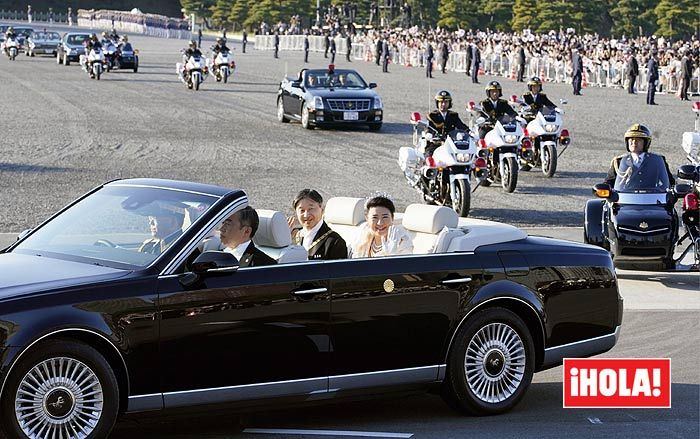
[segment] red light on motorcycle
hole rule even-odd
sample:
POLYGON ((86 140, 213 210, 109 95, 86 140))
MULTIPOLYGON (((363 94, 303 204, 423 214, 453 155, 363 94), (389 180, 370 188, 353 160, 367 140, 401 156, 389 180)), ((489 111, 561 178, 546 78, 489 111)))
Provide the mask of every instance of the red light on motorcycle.
POLYGON ((532 147, 532 143, 529 138, 524 138, 521 143, 523 149, 531 149, 532 147))
POLYGON ((694 211, 699 209, 698 195, 691 193, 685 196, 683 200, 683 209, 687 211, 694 211))
POLYGON ((692 106, 693 111, 700 111, 700 101, 697 101, 693 103, 693 108, 692 106))
POLYGON ((426 164, 427 166, 432 168, 436 167, 436 163, 433 157, 432 156, 428 156, 426 160, 426 164))
POLYGON ((518 95, 511 95, 511 99, 510 97, 511 102, 515 102, 513 103, 517 102, 518 97, 516 96, 518 95))
POLYGON ((413 123, 418 123, 421 119, 421 114, 418 112, 414 112, 411 114, 410 121, 413 123))
POLYGON ((480 157, 475 160, 475 167, 477 171, 481 168, 485 168, 487 167, 487 163, 485 159, 480 157))
POLYGON ((473 101, 469 101, 467 107, 469 110, 473 110, 475 107, 475 102, 473 101))
POLYGON ((565 138, 566 138, 570 137, 569 133, 567 129, 563 129, 560 133, 560 137, 565 138))
POLYGON ((480 139, 479 142, 479 147, 481 148, 485 148, 487 147, 485 139, 480 139))
POLYGON ((529 137, 529 132, 526 127, 525 129, 524 127, 523 132, 523 133, 525 137, 529 137))

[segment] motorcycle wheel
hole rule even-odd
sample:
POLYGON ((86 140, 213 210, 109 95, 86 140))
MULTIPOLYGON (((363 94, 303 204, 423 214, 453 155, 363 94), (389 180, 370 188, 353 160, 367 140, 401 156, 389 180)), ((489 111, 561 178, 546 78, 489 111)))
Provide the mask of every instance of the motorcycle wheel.
POLYGON ((101 76, 101 70, 98 70, 96 74, 95 75, 96 79, 99 80, 100 80, 101 76))
POLYGON ((282 123, 287 123, 290 121, 284 114, 284 110, 282 98, 280 97, 278 100, 278 104, 277 115, 278 121, 282 123))
POLYGON ((509 193, 513 193, 517 185, 518 175, 518 168, 516 159, 512 157, 508 157, 503 164, 503 174, 501 183, 503 188, 509 193))
POLYGON ((460 217, 468 217, 470 206, 471 192, 470 185, 468 180, 456 180, 456 199, 452 200, 452 208, 457 212, 460 217))
POLYGON ((557 163, 557 154, 556 147, 553 145, 549 144, 543 148, 542 165, 542 171, 545 176, 550 178, 553 177, 556 171, 557 163))
POLYGON ((198 78, 199 77, 195 77, 194 82, 194 88, 197 92, 199 90, 200 82, 198 78))
POLYGON ((228 76, 229 76, 228 74, 224 74, 223 77, 223 82, 226 83, 228 82, 228 76))

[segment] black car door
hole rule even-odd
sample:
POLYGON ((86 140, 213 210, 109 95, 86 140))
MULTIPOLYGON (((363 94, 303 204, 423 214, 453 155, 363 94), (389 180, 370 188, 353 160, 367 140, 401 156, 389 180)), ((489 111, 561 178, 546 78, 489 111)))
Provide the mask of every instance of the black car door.
POLYGON ((332 304, 331 328, 332 356, 329 388, 342 390, 375 385, 422 381, 435 381, 444 362, 443 354, 460 305, 482 279, 482 269, 476 257, 469 253, 398 256, 384 258, 358 259, 328 264, 331 278, 332 304))
POLYGON ((190 288, 181 285, 182 275, 163 276, 159 281, 161 387, 166 407, 240 400, 326 391, 329 343, 328 330, 330 307, 327 279, 323 263, 306 263, 244 268, 232 273, 207 276, 190 288))

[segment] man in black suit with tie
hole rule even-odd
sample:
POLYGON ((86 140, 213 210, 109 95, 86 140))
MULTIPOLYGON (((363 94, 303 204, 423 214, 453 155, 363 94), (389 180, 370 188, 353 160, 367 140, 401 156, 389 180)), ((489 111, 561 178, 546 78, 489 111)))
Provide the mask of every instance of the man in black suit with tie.
POLYGON ((628 60, 626 68, 626 74, 628 81, 628 94, 635 94, 635 88, 634 88, 637 76, 639 75, 639 67, 638 62, 633 52, 629 52, 628 56, 628 60))
POLYGON ((243 28, 242 41, 242 53, 245 53, 246 51, 246 47, 248 40, 248 35, 246 30, 244 29, 243 28))
POLYGON ((375 52, 376 54, 376 65, 379 66, 380 64, 381 57, 382 51, 383 41, 381 37, 379 37, 376 42, 375 52))
POLYGON ((517 53, 518 71, 517 78, 517 82, 524 82, 524 77, 526 57, 525 51, 522 42, 519 45, 517 53))
POLYGON ((448 61, 449 55, 449 47, 447 43, 448 42, 443 41, 440 48, 441 64, 441 71, 444 75, 446 72, 446 65, 448 61))
POLYGON ((648 84, 647 85, 647 92, 646 105, 657 105, 655 102, 655 92, 656 84, 659 78, 658 66, 658 62, 656 59, 657 54, 655 50, 651 52, 648 62, 647 67, 648 74, 647 75, 648 84))
POLYGON ((388 67, 390 56, 391 56, 389 43, 387 37, 384 37, 382 44, 382 70, 384 73, 388 73, 388 67))
POLYGON ((466 47, 465 66, 465 72, 468 77, 470 74, 471 69, 472 51, 471 43, 469 42, 466 47))
POLYGON ((329 44, 329 50, 331 54, 331 59, 330 63, 333 64, 335 63, 336 49, 336 45, 335 38, 331 38, 329 44))
POLYGON ((274 58, 278 58, 279 46, 279 40, 280 42, 279 36, 279 32, 277 31, 275 31, 274 36, 274 58))
POLYGON ((328 53, 330 45, 330 39, 328 33, 324 33, 324 58, 328 58, 328 53))
POLYGON ((430 41, 429 42, 428 40, 427 45, 425 52, 426 72, 426 77, 428 78, 432 78, 433 63, 434 57, 434 51, 432 45, 430 41))
POLYGON ((680 96, 681 100, 689 101, 688 93, 688 89, 690 85, 692 75, 693 67, 692 62, 689 56, 689 50, 685 50, 681 59, 681 67, 680 71, 681 75, 680 92, 680 96))
POLYGON ((478 78, 478 74, 481 60, 480 55, 480 51, 478 47, 476 41, 472 46, 471 69, 472 83, 479 84, 478 78))
POLYGON ((309 47, 309 37, 308 32, 305 32, 305 36, 303 45, 304 55, 304 63, 308 63, 309 47))
POLYGON ((352 37, 349 31, 346 36, 346 61, 351 62, 352 44, 352 37))
POLYGON ((275 260, 260 250, 253 244, 252 240, 259 226, 259 218, 256 211, 251 206, 246 206, 245 208, 235 213, 223 222, 220 228, 220 237, 222 244, 226 246, 225 251, 233 254, 239 261, 239 267, 253 267, 277 264, 275 260))
POLYGON ((579 48, 575 48, 572 53, 572 65, 573 63, 572 77, 573 95, 581 95, 581 89, 583 70, 583 63, 582 54, 579 48))

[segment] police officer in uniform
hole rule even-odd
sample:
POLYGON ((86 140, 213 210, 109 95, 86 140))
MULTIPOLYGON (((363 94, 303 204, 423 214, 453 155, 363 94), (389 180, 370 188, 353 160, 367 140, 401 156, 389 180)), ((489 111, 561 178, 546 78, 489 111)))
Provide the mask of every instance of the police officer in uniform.
POLYGON ((212 55, 215 59, 219 52, 230 52, 230 50, 226 45, 225 41, 223 37, 217 37, 216 40, 216 44, 211 48, 212 52, 212 55))
POLYGON ((513 117, 517 117, 517 114, 513 108, 508 104, 506 100, 502 99, 502 87, 498 81, 490 81, 485 89, 488 98, 481 102, 482 112, 488 117, 488 121, 480 126, 479 131, 480 139, 483 139, 488 132, 492 129, 498 119, 507 114, 513 117))
MULTIPOLYGON (((452 103, 452 98, 449 92, 445 90, 440 90, 435 96, 435 102, 437 109, 428 114, 427 118, 430 127, 437 131, 438 135, 444 140, 448 133, 455 129, 469 130, 467 126, 460 118, 457 112, 451 111, 452 103)), ((426 157, 431 156, 436 148, 439 146, 439 143, 430 143, 426 148, 425 153, 426 157)))
POLYGON ((642 167, 645 160, 648 160, 650 156, 655 156, 659 157, 663 160, 668 176, 669 184, 671 187, 675 184, 675 180, 671 172, 664 156, 649 152, 652 136, 650 131, 646 126, 639 124, 633 124, 626 132, 624 136, 627 153, 619 155, 612 160, 605 182, 612 187, 614 186, 622 160, 630 160, 632 164, 632 168, 636 171, 642 167))
POLYGON ((528 122, 534 119, 538 111, 545 107, 556 107, 556 105, 550 101, 546 95, 542 91, 542 82, 539 77, 533 77, 528 81, 527 85, 529 92, 523 95, 522 97, 526 104, 530 107, 530 111, 525 117, 528 122))

